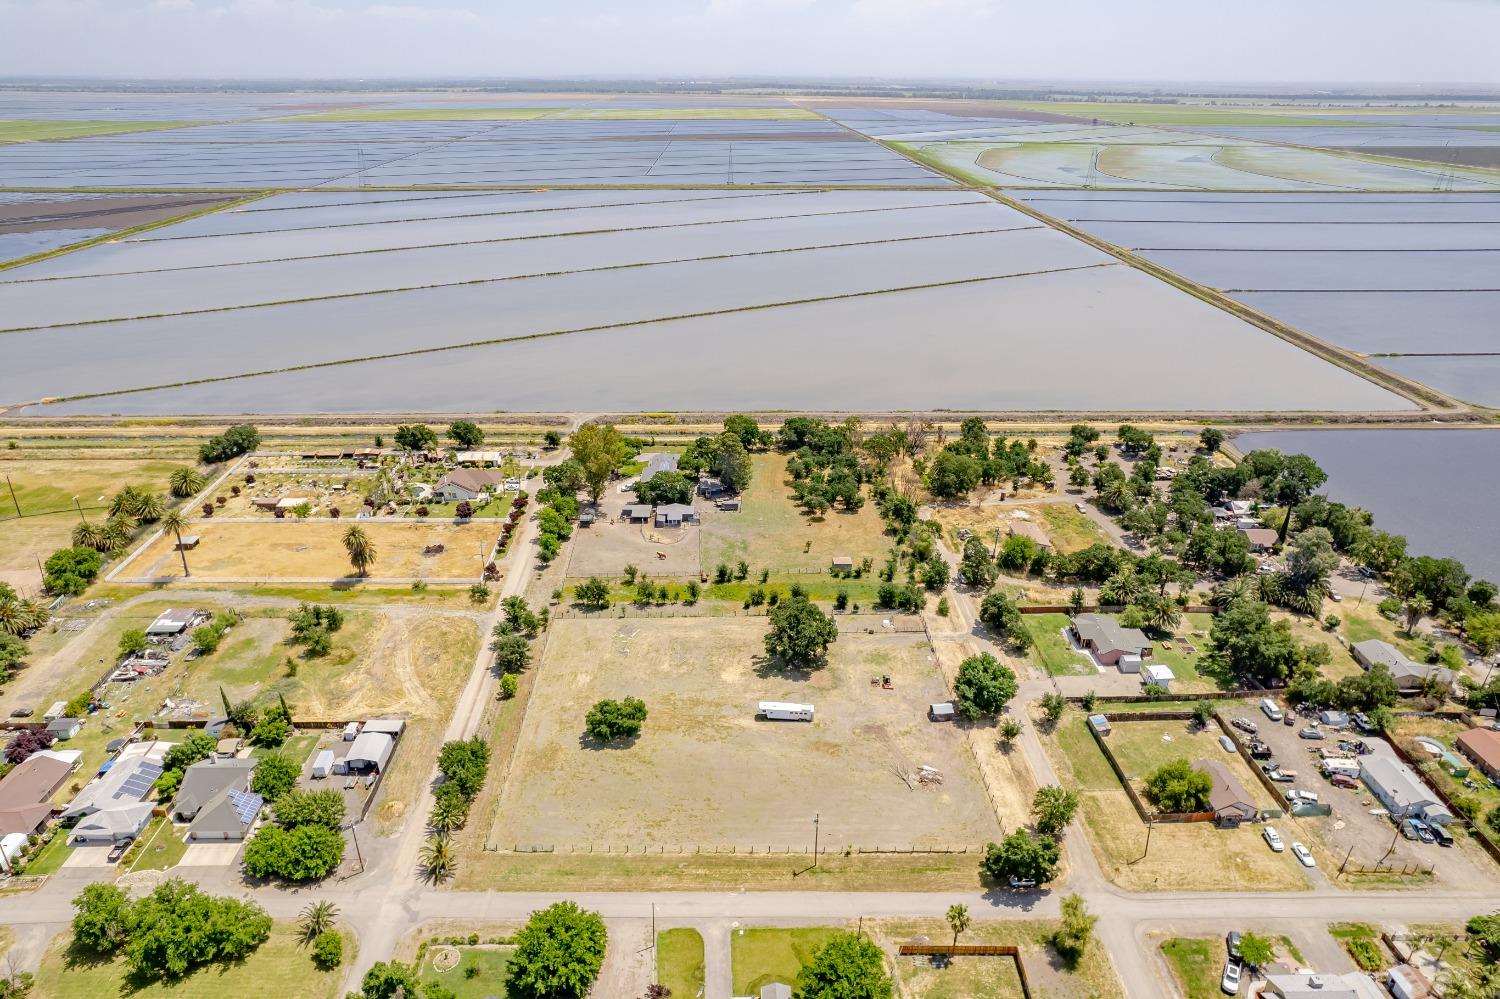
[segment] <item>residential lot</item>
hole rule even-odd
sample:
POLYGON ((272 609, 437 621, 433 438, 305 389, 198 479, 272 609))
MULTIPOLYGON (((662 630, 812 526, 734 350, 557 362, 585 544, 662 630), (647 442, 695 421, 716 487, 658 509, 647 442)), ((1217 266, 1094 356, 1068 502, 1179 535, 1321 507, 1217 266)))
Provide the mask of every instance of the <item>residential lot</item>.
MULTIPOLYGON (((368 575, 383 579, 421 579, 451 582, 476 582, 499 534, 491 522, 418 521, 412 523, 360 522, 344 520, 246 522, 198 521, 191 526, 201 543, 186 554, 191 578, 202 581, 257 581, 298 580, 326 582, 355 575, 341 538, 357 522, 374 546, 377 558, 368 575), (425 555, 424 549, 439 545, 443 550, 425 555)), ((183 567, 174 536, 167 532, 145 547, 115 579, 124 583, 183 577, 183 567)))
POLYGON ((755 454, 751 487, 741 496, 742 510, 704 518, 703 563, 710 575, 720 562, 733 568, 743 559, 755 574, 768 569, 774 574, 798 572, 827 573, 834 556, 849 556, 857 566, 868 557, 877 569, 885 559, 892 544, 873 502, 867 502, 856 513, 835 510, 810 518, 793 502, 788 485, 784 454, 755 454))
POLYGON ((843 634, 830 650, 830 665, 807 676, 780 674, 762 662, 765 623, 758 619, 567 619, 554 622, 513 763, 490 838, 506 850, 518 845, 580 846, 642 844, 811 850, 812 816, 821 815, 821 847, 978 846, 998 835, 998 825, 957 726, 929 723, 926 704, 946 697, 945 686, 920 635, 843 634), (650 712, 642 735, 630 744, 599 748, 583 736, 583 714, 596 699, 641 696, 650 712), (755 718, 760 700, 809 701, 817 706, 815 723, 769 722, 755 718), (897 771, 910 775, 925 764, 943 772, 944 784, 907 786, 897 771), (895 689, 885 690, 869 681, 890 673, 895 689))
MULTIPOLYGON (((582 578, 592 576, 619 577, 627 565, 634 565, 646 576, 671 578, 698 577, 701 567, 700 552, 702 527, 693 523, 675 527, 655 527, 653 522, 631 523, 623 517, 623 508, 636 502, 628 481, 609 484, 599 505, 600 517, 587 528, 575 526, 574 539, 567 556, 567 576, 582 578)), ((705 521, 737 515, 719 513, 710 502, 696 498, 693 505, 699 517, 705 521)))
MULTIPOLYGON (((1043 742, 1064 785, 1077 787, 1081 796, 1081 816, 1102 869, 1117 885, 1134 890, 1301 890, 1309 883, 1290 851, 1278 855, 1267 848, 1256 825, 1248 824, 1236 829, 1217 829, 1210 823, 1158 824, 1152 829, 1149 851, 1146 842, 1147 830, 1086 728, 1083 714, 1071 708, 1043 742)), ((1128 757, 1143 767, 1184 747, 1193 747, 1188 759, 1207 758, 1233 764, 1212 735, 1201 749, 1187 723, 1128 723, 1117 725, 1109 738, 1113 747, 1117 735, 1134 724, 1176 726, 1176 731, 1147 732, 1152 741, 1128 735, 1121 743, 1128 757), (1162 734, 1173 735, 1173 743, 1161 743, 1162 734)), ((1244 787, 1253 795, 1259 793, 1259 785, 1245 774, 1244 787)), ((1287 841, 1297 838, 1287 828, 1279 829, 1287 841)))

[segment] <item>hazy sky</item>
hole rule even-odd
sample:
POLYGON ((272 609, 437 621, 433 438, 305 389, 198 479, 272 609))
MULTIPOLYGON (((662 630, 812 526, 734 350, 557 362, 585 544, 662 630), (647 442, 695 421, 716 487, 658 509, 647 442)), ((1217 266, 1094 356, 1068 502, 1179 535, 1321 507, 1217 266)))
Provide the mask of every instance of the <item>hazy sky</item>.
POLYGON ((613 0, 0 0, 0 74, 213 77, 777 75, 1252 81, 1500 82, 1500 0, 613 0))

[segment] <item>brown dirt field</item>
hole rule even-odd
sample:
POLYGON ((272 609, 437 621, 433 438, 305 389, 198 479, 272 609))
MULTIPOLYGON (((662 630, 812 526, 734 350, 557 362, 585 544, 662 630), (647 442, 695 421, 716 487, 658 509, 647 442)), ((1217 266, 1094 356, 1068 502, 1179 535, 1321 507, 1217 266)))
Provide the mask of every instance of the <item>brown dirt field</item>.
POLYGON ((491 839, 505 850, 520 845, 635 844, 810 848, 811 813, 821 814, 823 847, 975 846, 996 837, 999 827, 957 727, 927 722, 925 706, 946 695, 946 685, 920 635, 843 635, 830 650, 830 665, 803 678, 757 668, 765 622, 746 619, 567 619, 553 623, 509 779, 503 791, 491 839), (640 695, 651 711, 642 734, 634 743, 599 749, 583 735, 583 714, 598 698, 640 695), (756 720, 758 700, 807 700, 818 706, 818 720, 811 724, 756 720), (946 777, 945 785, 909 789, 892 768, 913 772, 922 764, 936 766, 946 777), (889 672, 896 680, 893 692, 870 686, 870 675, 889 672))
MULTIPOLYGON (((342 541, 343 533, 355 520, 336 521, 271 521, 264 523, 197 522, 191 530, 202 539, 198 547, 187 554, 192 579, 337 579, 353 575, 342 541)), ((375 547, 377 558, 369 573, 372 578, 477 579, 481 565, 480 552, 497 538, 497 527, 491 523, 436 521, 408 523, 360 523, 375 547), (441 543, 447 548, 440 556, 423 557, 423 546, 441 543)), ((117 579, 122 582, 182 577, 181 559, 174 550, 175 539, 168 534, 151 543, 117 579)))
MULTIPOLYGON (((1076 970, 1068 972, 1044 939, 1058 928, 1055 920, 984 920, 981 914, 959 940, 961 944, 1010 945, 1021 949, 1032 994, 1060 999, 1088 996, 1098 999, 1121 999, 1125 994, 1105 948, 1096 944, 1087 948, 1076 970)), ((941 968, 907 959, 896 959, 896 977, 901 981, 901 995, 916 999, 1011 999, 1022 995, 1014 964, 1009 958, 965 956, 941 968)), ((883 919, 865 922, 865 928, 891 954, 903 943, 950 943, 953 938, 946 922, 938 919, 883 919)))

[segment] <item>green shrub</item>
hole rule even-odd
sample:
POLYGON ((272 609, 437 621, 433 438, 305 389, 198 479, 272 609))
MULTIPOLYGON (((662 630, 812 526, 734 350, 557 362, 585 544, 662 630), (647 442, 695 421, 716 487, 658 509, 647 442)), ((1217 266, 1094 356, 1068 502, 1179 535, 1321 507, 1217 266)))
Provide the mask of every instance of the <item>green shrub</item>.
POLYGON ((312 953, 312 959, 319 969, 327 971, 337 967, 342 963, 343 955, 343 939, 338 932, 329 930, 319 934, 314 941, 312 953))

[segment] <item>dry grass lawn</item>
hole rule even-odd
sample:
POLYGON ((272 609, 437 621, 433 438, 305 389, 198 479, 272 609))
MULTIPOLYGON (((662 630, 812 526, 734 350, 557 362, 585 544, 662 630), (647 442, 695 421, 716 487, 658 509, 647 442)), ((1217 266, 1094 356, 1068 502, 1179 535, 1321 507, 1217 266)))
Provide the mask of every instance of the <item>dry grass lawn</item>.
MULTIPOLYGON (((1096 943, 1087 948, 1076 970, 1066 970, 1045 939, 1058 927, 1054 920, 976 921, 960 938, 960 944, 1011 945, 1021 949, 1033 996, 1109 999, 1126 995, 1104 948, 1096 943)), ((1013 960, 1000 957, 960 957, 942 966, 935 966, 926 959, 896 958, 895 972, 901 995, 916 999, 1018 999, 1023 994, 1013 960)), ((908 920, 865 920, 866 929, 892 954, 903 943, 952 943, 952 933, 945 921, 936 919, 908 920)))
POLYGON ((830 665, 809 675, 783 674, 761 663, 765 622, 757 619, 567 619, 554 622, 491 839, 504 849, 534 844, 615 846, 667 845, 810 849, 812 814, 821 814, 823 848, 981 845, 998 834, 998 826, 958 727, 927 722, 925 705, 945 695, 946 685, 920 635, 845 635, 830 649, 830 665), (595 700, 628 696, 643 697, 650 711, 642 736, 632 742, 600 748, 583 735, 584 714, 595 700), (754 717, 760 700, 809 701, 818 707, 816 723, 768 722, 754 717), (944 772, 945 785, 908 787, 896 772, 914 773, 924 763, 944 772), (871 675, 892 674, 895 690, 870 685, 871 675))
MULTIPOLYGON (((208 521, 192 525, 202 542, 186 556, 193 580, 316 579, 334 580, 354 575, 342 542, 343 533, 356 521, 271 521, 264 523, 231 523, 208 521)), ((420 521, 409 523, 360 523, 376 550, 376 559, 368 574, 375 578, 477 581, 481 566, 480 552, 487 554, 499 531, 494 524, 478 522, 420 521), (437 556, 423 556, 424 546, 442 544, 446 550, 437 556)), ((182 578, 182 567, 173 536, 165 535, 152 542, 117 579, 123 582, 182 578)))
MULTIPOLYGON (((1135 891, 1214 890, 1302 890, 1308 882, 1291 853, 1275 854, 1267 849, 1256 826, 1249 825, 1236 830, 1220 830, 1207 823, 1157 825, 1151 835, 1149 855, 1145 853, 1147 830, 1085 727, 1084 714, 1071 708, 1043 742, 1063 784, 1079 789, 1082 800, 1081 813, 1101 868, 1117 885, 1135 891)), ((1113 749, 1117 734, 1129 726, 1120 725, 1110 737, 1113 749)), ((1228 754, 1214 746, 1211 751, 1226 759, 1228 754)), ((1262 790, 1245 782, 1252 795, 1262 790)))
POLYGON ((877 568, 883 563, 892 544, 873 502, 867 500, 858 512, 848 513, 835 509, 817 517, 809 517, 792 501, 787 483, 785 456, 778 454, 754 454, 754 474, 750 488, 742 496, 742 511, 707 518, 703 529, 702 564, 709 574, 720 562, 733 567, 744 559, 756 576, 762 569, 777 573, 805 570, 827 573, 834 555, 847 555, 857 563, 869 556, 877 568))

